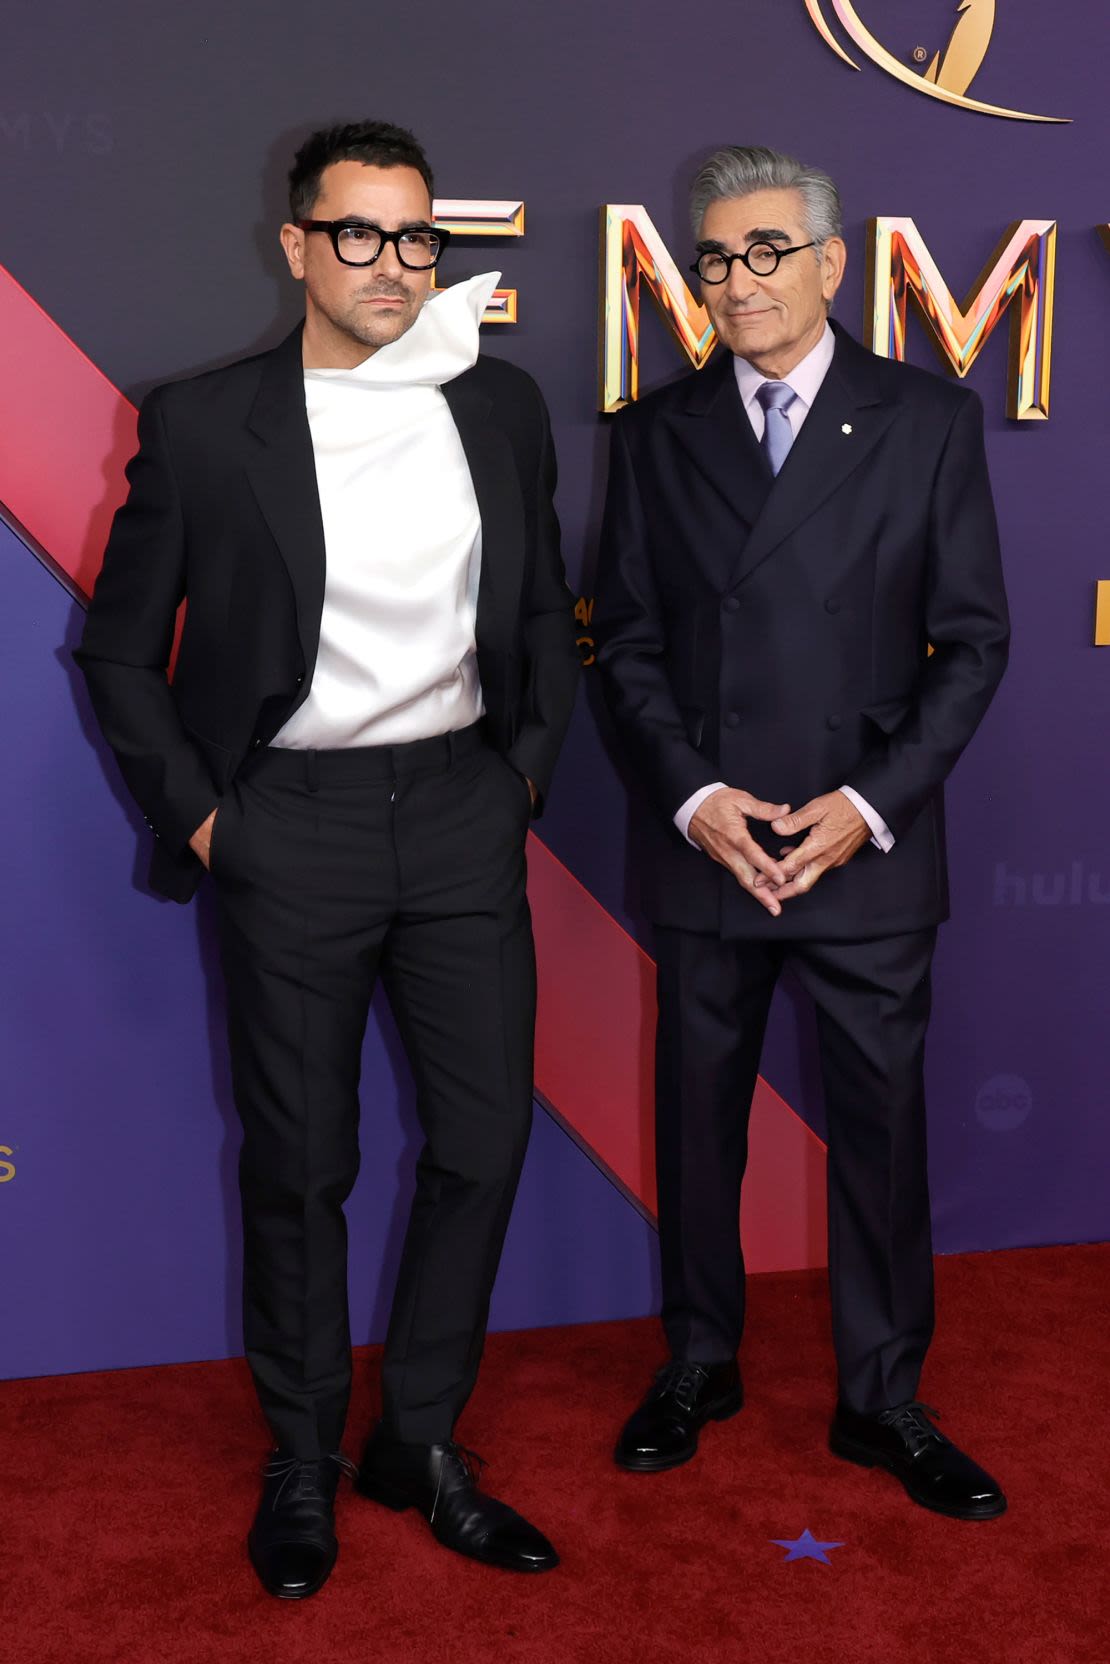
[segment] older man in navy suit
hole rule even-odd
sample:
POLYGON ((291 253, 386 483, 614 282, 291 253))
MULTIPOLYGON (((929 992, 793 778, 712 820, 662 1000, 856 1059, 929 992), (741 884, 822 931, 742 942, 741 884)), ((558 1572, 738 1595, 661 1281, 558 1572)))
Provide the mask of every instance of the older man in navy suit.
POLYGON ((1007 663, 1008 620, 978 398, 942 378, 872 356, 827 318, 846 265, 838 193, 827 175, 766 149, 729 147, 708 158, 694 185, 695 268, 722 347, 709 366, 630 407, 615 423, 599 582, 600 662, 615 727, 655 810, 638 818, 659 970, 657 1146, 664 1327, 672 1356, 619 1438, 616 1460, 630 1470, 659 1471, 692 1457, 704 1422, 733 1415, 743 1401, 736 1357, 743 1322, 744 1274, 737 1222, 749 1110, 773 986, 788 962, 816 1000, 829 1135, 829 1262, 839 1393, 830 1439, 838 1456, 894 1472, 917 1502, 962 1519, 992 1518, 1007 1506, 999 1485, 936 1430, 916 1391, 934 1320, 923 1066, 935 932, 948 913, 942 785, 986 710, 1007 663))

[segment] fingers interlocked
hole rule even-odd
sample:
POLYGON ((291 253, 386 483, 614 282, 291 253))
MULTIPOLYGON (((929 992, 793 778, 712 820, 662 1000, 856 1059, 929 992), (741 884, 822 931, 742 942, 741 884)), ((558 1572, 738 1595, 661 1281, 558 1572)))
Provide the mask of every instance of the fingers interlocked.
POLYGON ((708 854, 731 872, 738 882, 775 917, 782 911, 775 894, 789 879, 782 865, 758 844, 748 829, 748 819, 771 821, 789 811, 789 805, 768 803, 745 792, 725 788, 714 793, 704 801, 690 821, 689 836, 708 854))

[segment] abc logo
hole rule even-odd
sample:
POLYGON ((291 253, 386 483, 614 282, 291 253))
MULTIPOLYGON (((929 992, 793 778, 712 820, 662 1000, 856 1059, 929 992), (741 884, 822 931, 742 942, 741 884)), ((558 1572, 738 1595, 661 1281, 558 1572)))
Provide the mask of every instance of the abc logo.
POLYGON ((991 1078, 981 1088, 976 1098, 975 1112, 980 1123, 989 1130, 999 1132, 1013 1131, 1025 1122, 1032 1110, 1032 1094, 1028 1083, 1020 1077, 1002 1074, 991 1078))
POLYGON ((0 1145, 0 1185, 14 1179, 16 1175, 16 1168, 13 1162, 5 1158, 11 1157, 13 1153, 11 1147, 0 1145))

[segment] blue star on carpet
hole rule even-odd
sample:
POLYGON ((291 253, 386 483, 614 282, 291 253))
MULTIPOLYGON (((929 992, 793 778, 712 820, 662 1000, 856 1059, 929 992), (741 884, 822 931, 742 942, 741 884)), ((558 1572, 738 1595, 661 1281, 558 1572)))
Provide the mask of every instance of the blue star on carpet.
POLYGON ((816 1560, 827 1565, 832 1565, 824 1551, 844 1546, 842 1542, 816 1541, 807 1527, 800 1537, 795 1540, 770 1539, 776 1546, 780 1546, 787 1550, 783 1565, 796 1560, 809 1559, 816 1560))

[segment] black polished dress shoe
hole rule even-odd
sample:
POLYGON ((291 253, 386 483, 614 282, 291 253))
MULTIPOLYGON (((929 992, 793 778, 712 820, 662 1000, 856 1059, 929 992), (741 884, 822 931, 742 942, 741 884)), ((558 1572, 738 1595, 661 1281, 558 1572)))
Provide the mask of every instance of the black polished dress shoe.
POLYGON ((476 1470, 483 1464, 480 1458, 453 1442, 424 1445, 403 1444, 376 1432, 368 1442, 356 1481, 356 1489, 369 1498, 397 1511, 415 1507, 427 1519, 438 1542, 461 1554, 504 1569, 526 1572, 549 1571, 559 1564, 559 1556, 544 1536, 511 1508, 477 1489, 476 1470))
POLYGON ((657 1372, 652 1388, 622 1430, 614 1454, 616 1464, 631 1471, 652 1472, 665 1470, 688 1461, 697 1452, 699 1431, 708 1420, 725 1420, 741 1409, 743 1402, 743 1391, 737 1363, 700 1364, 675 1359, 657 1372))
POLYGON ((276 1450, 264 1469, 262 1497, 247 1541, 251 1561, 266 1591, 282 1599, 304 1599, 316 1593, 327 1582, 339 1551, 334 1528, 334 1502, 341 1470, 354 1474, 354 1465, 339 1453, 315 1460, 300 1459, 276 1450))
POLYGON ((997 1482, 938 1431, 928 1417, 939 1413, 916 1401, 873 1415, 861 1415, 839 1406, 830 1429, 830 1449, 838 1456, 866 1467, 881 1466, 895 1475, 915 1502, 950 1517, 971 1520, 995 1518, 1006 1511, 1007 1501, 997 1482))

